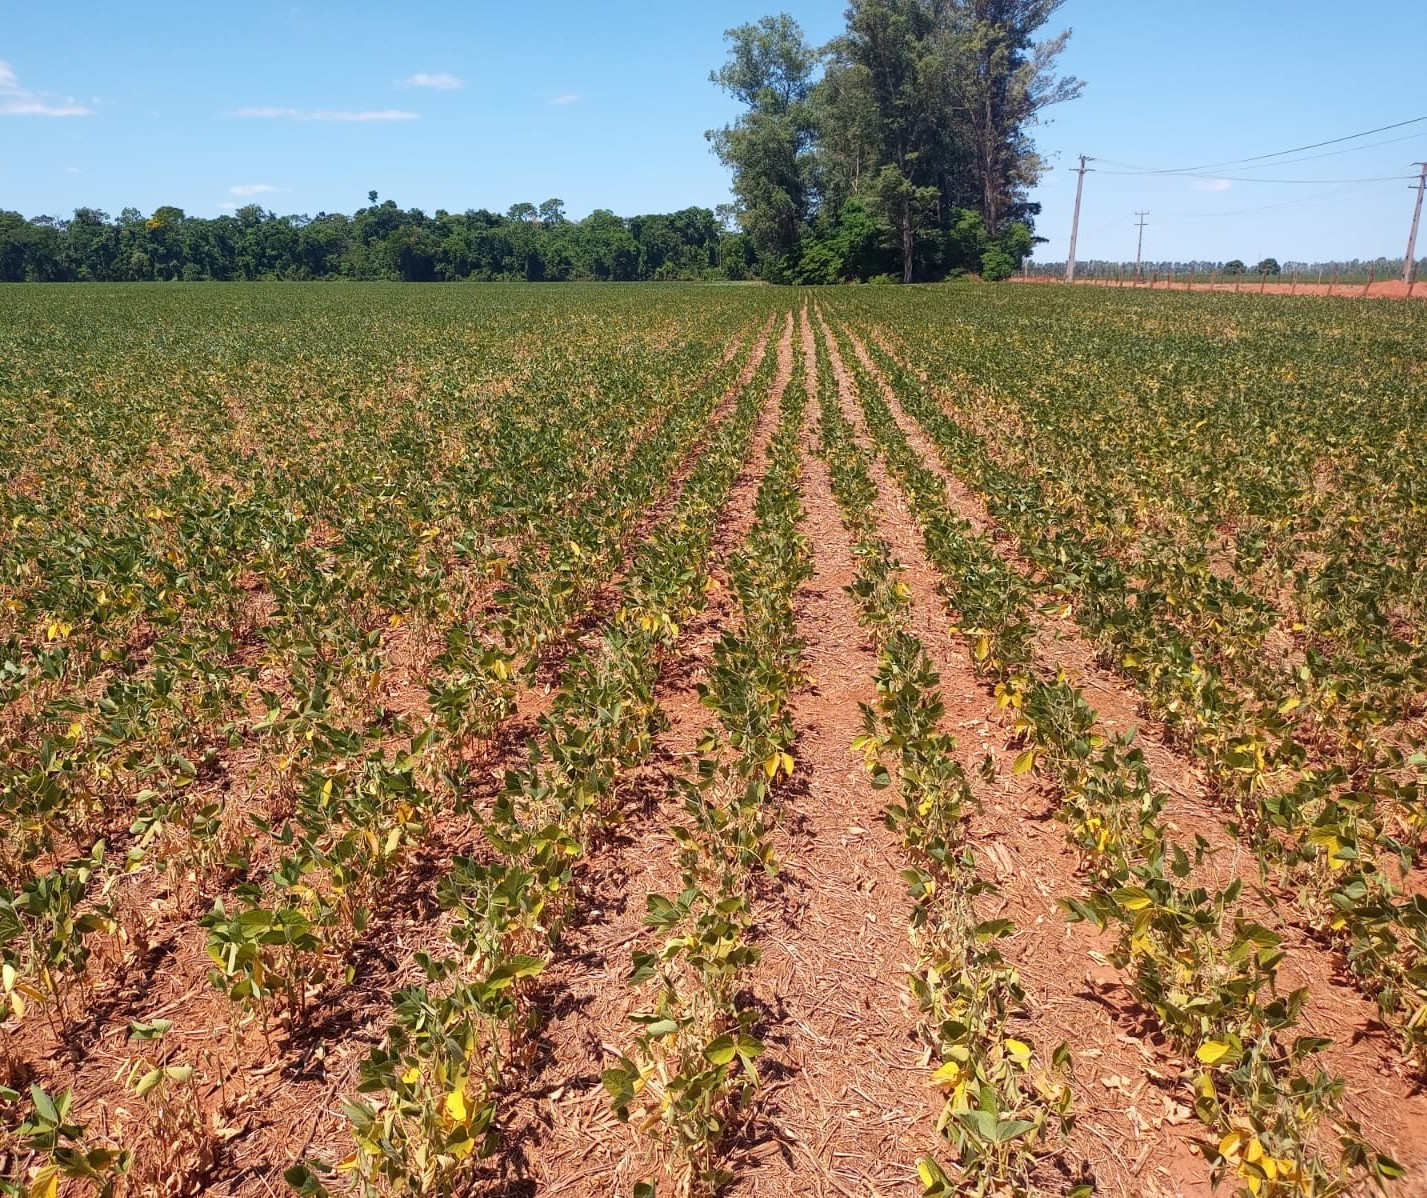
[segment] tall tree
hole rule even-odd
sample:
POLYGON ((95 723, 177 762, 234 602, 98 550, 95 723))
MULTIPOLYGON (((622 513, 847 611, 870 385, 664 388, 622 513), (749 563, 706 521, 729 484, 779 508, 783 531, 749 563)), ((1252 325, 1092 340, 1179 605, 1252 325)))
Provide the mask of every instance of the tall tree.
POLYGON ((861 132, 857 140, 870 140, 876 160, 861 167, 866 176, 875 177, 883 166, 894 165, 915 187, 935 186, 944 205, 953 203, 959 177, 964 176, 963 149, 956 140, 947 69, 938 35, 946 16, 946 0, 853 0, 847 10, 847 32, 830 46, 835 65, 828 78, 848 99, 832 116, 834 125, 849 121, 861 132))
POLYGON ((1069 30, 1039 43, 1034 38, 1064 0, 853 0, 847 10, 847 32, 832 44, 833 62, 821 87, 824 156, 846 161, 849 145, 855 148, 858 175, 891 163, 914 185, 937 187, 944 220, 954 208, 973 207, 980 211, 990 235, 999 234, 1006 222, 1024 216, 1025 191, 1037 181, 1044 167, 1028 134, 1044 108, 1079 96, 1083 84, 1072 77, 1057 78, 1055 66, 1069 39, 1069 30), (876 145, 877 162, 863 163, 868 145, 876 145))
POLYGON ((799 243, 813 206, 813 166, 814 114, 809 100, 817 58, 796 21, 785 12, 726 32, 730 53, 724 66, 709 77, 748 109, 732 125, 707 133, 717 155, 733 171, 740 223, 776 276, 786 277, 796 264, 799 243))
POLYGON ((1038 181, 1045 167, 1028 134, 1045 108, 1080 96, 1084 84, 1072 76, 1057 78, 1056 65, 1070 37, 1069 29, 1038 43, 1034 37, 1061 6, 1064 0, 949 0, 939 40, 939 57, 947 64, 952 104, 976 189, 976 202, 992 235, 1000 232, 1006 221, 1022 217, 1026 191, 1038 181))
POLYGON ((812 96, 817 138, 817 186, 822 205, 837 213, 859 192, 865 179, 873 176, 884 159, 881 126, 872 86, 872 73, 864 64, 832 57, 812 96))

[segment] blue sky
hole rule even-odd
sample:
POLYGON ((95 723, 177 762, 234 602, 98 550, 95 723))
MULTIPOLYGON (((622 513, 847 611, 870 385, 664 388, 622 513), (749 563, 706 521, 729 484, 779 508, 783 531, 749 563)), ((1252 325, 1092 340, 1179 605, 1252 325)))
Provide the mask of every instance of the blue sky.
MULTIPOLYGON (((64 7, 11 3, 0 27, 0 207, 59 215, 86 204, 110 211, 174 204, 201 216, 252 201, 283 213, 354 210, 372 188, 406 206, 459 210, 562 197, 575 217, 601 206, 631 214, 727 200, 727 179, 702 134, 734 116, 733 106, 706 79, 723 58, 722 30, 775 10, 776 1, 547 0, 536 5, 449 0, 325 0, 158 3, 137 7, 74 0, 64 7)), ((1385 143, 1285 165, 1205 171, 1205 178, 1112 174, 1115 163, 1157 168, 1226 162, 1427 115, 1422 50, 1427 38, 1424 0, 1370 0, 1348 9, 1327 0, 1067 0, 1055 25, 1075 28, 1063 66, 1088 84, 1082 99, 1057 109, 1036 137, 1054 165, 1037 190, 1047 261, 1064 257, 1079 152, 1102 159, 1087 180, 1080 249, 1082 257, 1134 257, 1134 211, 1147 208, 1146 258, 1400 256, 1413 201, 1406 182, 1336 183, 1410 172, 1410 162, 1427 157, 1427 122, 1365 140, 1385 143), (1325 181, 1264 184, 1255 178, 1325 181)), ((843 0, 783 0, 816 42, 841 28, 843 0)))

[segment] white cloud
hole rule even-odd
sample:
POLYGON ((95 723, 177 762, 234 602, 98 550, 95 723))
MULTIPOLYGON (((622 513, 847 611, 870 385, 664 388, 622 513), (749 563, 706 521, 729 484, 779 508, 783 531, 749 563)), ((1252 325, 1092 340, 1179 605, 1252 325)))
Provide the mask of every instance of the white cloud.
POLYGON ((567 93, 554 97, 549 103, 554 106, 563 106, 575 103, 581 98, 579 94, 573 93, 567 93))
POLYGON ((72 96, 60 102, 52 102, 22 86, 9 63, 0 59, 0 115, 32 115, 57 117, 90 115, 93 110, 78 103, 72 96))
POLYGON ((1203 180, 1196 180, 1192 185, 1194 190, 1205 192, 1222 192, 1231 190, 1233 185, 1231 181, 1226 179, 1207 179, 1203 180))
POLYGON ((368 122, 377 121, 401 121, 418 119, 419 113, 397 110, 358 111, 338 110, 308 110, 286 107, 247 107, 236 110, 233 115, 240 118, 273 119, 286 119, 302 121, 368 122))
POLYGON ((276 187, 266 184, 246 184, 233 186, 228 189, 231 195, 246 197, 276 191, 276 187))
POLYGON ((449 73, 428 73, 422 72, 412 75, 402 82, 404 86, 429 88, 441 90, 455 90, 463 87, 463 80, 449 73))
POLYGON ((83 173, 81 168, 73 166, 64 167, 64 172, 66 173, 78 175, 83 173))

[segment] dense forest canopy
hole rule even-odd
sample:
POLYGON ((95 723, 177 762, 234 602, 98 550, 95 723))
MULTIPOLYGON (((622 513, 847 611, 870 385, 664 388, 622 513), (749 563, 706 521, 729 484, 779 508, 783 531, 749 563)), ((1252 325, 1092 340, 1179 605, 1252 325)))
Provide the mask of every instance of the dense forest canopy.
POLYGON ((561 200, 514 205, 504 216, 483 209, 457 214, 404 209, 371 193, 368 206, 351 215, 279 216, 252 204, 213 219, 188 216, 178 207, 162 207, 148 217, 130 208, 116 218, 82 207, 67 221, 0 211, 0 281, 60 281, 397 279, 406 281, 505 280, 539 281, 749 278, 756 267, 746 235, 729 232, 713 211, 703 208, 629 218, 598 210, 579 222, 567 219, 561 200))
POLYGON ((1044 168, 1029 135, 1044 109, 1079 95, 1080 81, 1056 76, 1056 64, 1070 33, 1036 39, 1063 0, 853 0, 846 12, 846 32, 820 51, 808 46, 798 24, 785 13, 728 31, 729 59, 711 78, 746 108, 735 123, 709 134, 715 150, 733 172, 738 215, 765 277, 778 281, 833 283, 894 272, 905 282, 971 271, 999 279, 1012 273, 1033 246, 1032 220, 1039 210, 1027 197, 1044 168))
POLYGON ((78 208, 69 220, 0 211, 0 281, 181 281, 277 279, 520 280, 743 280, 818 284, 871 279, 936 280, 967 271, 995 281, 1013 273, 1034 247, 1033 219, 1040 209, 1027 196, 1044 168, 1028 134, 1046 107, 1079 95, 1081 84, 1054 72, 1069 32, 1035 40, 1063 0, 852 0, 843 34, 824 47, 812 47, 792 17, 780 14, 728 31, 728 62, 710 78, 745 108, 734 123, 708 134, 714 151, 732 171, 736 204, 718 214, 705 207, 625 219, 603 209, 572 222, 560 200, 517 204, 503 215, 484 210, 429 215, 368 193, 369 205, 351 215, 279 216, 253 204, 216 218, 195 217, 168 205, 147 216, 128 207, 115 219, 93 208, 78 208))

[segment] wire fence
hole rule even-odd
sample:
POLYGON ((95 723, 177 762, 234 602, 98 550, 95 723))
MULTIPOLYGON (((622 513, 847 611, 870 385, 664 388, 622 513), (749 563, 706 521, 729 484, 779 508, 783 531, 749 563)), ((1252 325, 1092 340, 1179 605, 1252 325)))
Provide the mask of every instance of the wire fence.
MULTIPOLYGON (((1384 258, 1369 262, 1359 261, 1317 263, 1149 262, 1140 263, 1099 260, 1077 260, 1075 284, 1107 286, 1317 295, 1327 294, 1427 298, 1427 258, 1417 260, 1413 287, 1402 283, 1404 260, 1384 258)), ((1065 281, 1065 262, 1026 262, 1020 276, 1025 281, 1065 281)))

